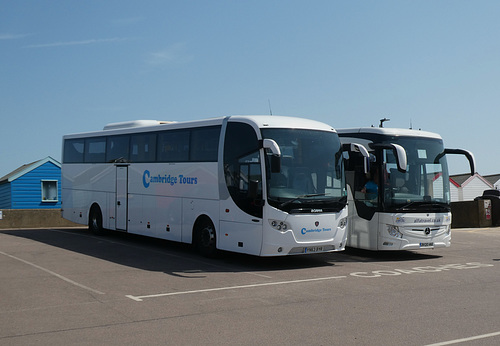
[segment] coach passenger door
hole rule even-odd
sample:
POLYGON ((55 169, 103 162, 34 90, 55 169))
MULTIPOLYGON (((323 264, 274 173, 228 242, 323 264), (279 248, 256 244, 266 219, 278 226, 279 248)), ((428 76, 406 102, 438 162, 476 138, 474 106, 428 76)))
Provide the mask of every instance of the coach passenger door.
POLYGON ((226 250, 235 251, 256 255, 260 254, 263 234, 262 219, 263 215, 262 174, 260 153, 261 149, 255 129, 248 124, 236 122, 228 122, 225 135, 223 165, 225 180, 225 191, 221 193, 221 208, 220 225, 221 229, 219 243, 219 248, 226 250))
POLYGON ((116 229, 126 231, 127 229, 128 205, 128 165, 116 165, 116 201, 115 205, 116 211, 115 215, 116 229))

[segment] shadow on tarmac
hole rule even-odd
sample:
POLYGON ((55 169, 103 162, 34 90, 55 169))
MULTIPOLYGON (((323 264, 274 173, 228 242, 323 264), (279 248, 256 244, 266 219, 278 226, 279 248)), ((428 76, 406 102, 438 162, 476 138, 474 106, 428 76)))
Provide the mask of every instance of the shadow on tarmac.
POLYGON ((85 228, 75 228, 73 229, 44 229, 2 230, 0 233, 22 238, 125 266, 151 271, 163 272, 173 276, 192 278, 204 278, 203 272, 234 272, 286 270, 304 269, 319 267, 332 267, 347 262, 376 262, 428 260, 443 257, 426 253, 407 251, 379 252, 349 248, 341 252, 306 255, 277 257, 260 257, 221 251, 216 258, 205 258, 195 252, 190 244, 181 243, 118 232, 112 232, 104 236, 96 236, 92 234, 85 228))

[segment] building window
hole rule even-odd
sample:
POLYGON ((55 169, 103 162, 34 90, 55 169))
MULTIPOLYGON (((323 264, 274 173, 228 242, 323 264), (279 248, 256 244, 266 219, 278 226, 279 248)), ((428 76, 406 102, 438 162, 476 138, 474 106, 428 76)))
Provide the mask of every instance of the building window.
POLYGON ((42 194, 42 202, 57 202, 58 200, 58 181, 56 180, 42 180, 41 184, 42 194))

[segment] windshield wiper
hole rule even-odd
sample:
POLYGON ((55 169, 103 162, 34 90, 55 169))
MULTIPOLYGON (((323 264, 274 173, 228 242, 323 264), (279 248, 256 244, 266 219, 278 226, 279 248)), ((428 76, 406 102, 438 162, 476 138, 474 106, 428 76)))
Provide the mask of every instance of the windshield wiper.
POLYGON ((410 209, 410 207, 429 207, 434 208, 447 209, 448 205, 446 203, 438 202, 415 201, 414 201, 396 209, 397 211, 401 211, 410 209))
POLYGON ((305 198, 316 197, 320 196, 324 196, 327 194, 325 193, 319 193, 317 194, 309 194, 301 195, 289 200, 284 202, 279 205, 280 208, 282 208, 298 200, 305 198))

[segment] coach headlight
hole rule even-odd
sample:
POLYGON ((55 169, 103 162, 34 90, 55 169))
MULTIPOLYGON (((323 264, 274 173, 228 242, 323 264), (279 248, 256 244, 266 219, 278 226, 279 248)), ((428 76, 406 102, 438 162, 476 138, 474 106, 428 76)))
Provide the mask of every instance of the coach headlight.
POLYGON ((283 221, 275 220, 269 220, 271 227, 279 231, 284 232, 288 229, 288 225, 283 221))
POLYGON ((390 235, 394 237, 401 238, 403 237, 403 234, 399 231, 399 227, 394 225, 387 225, 387 230, 389 234, 390 235))
POLYGON ((347 226, 347 217, 345 217, 343 218, 339 221, 338 227, 340 228, 343 229, 347 226))

